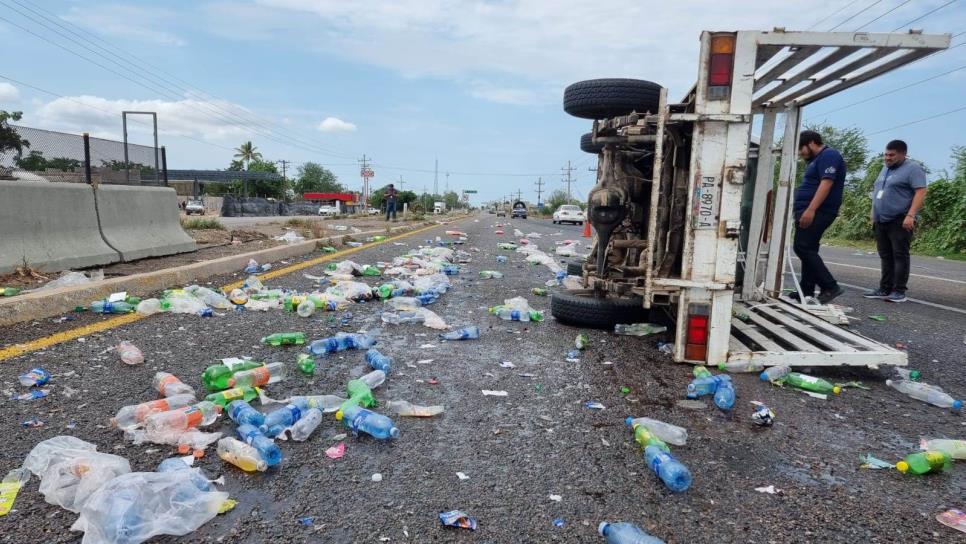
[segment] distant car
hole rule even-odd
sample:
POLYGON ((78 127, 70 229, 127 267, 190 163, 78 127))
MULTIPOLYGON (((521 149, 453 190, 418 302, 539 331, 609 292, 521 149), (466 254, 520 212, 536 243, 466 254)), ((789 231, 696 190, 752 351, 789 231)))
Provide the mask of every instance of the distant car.
POLYGON ((554 224, 570 223, 582 225, 586 219, 585 213, 579 206, 573 205, 562 205, 554 213, 552 217, 554 224))
POLYGON ((339 211, 335 206, 328 205, 324 205, 319 207, 318 215, 323 216, 331 216, 338 215, 339 211))
POLYGON ((527 208, 525 203, 521 201, 516 201, 513 205, 511 213, 511 218, 520 218, 527 219, 527 208))
POLYGON ((503 208, 501 208, 496 211, 497 218, 498 217, 506 217, 506 210, 503 208))
POLYGON ((367 209, 367 213, 370 215, 378 215, 381 213, 379 209, 371 207, 367 209))
POLYGON ((186 203, 185 211, 186 215, 190 215, 194 214, 203 215, 205 214, 205 207, 202 200, 198 199, 189 199, 186 203))
POLYGON ((489 214, 496 214, 496 211, 493 209, 491 208, 487 210, 489 214))

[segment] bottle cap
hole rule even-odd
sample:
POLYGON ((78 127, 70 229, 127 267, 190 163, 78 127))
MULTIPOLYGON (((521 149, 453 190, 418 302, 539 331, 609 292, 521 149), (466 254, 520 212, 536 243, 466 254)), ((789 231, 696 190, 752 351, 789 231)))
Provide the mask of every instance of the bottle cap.
POLYGON ((768 381, 769 379, 766 372, 765 373, 764 371, 760 373, 759 377, 761 381, 768 381))
POLYGON ((628 416, 625 420, 625 424, 628 426, 632 426, 633 424, 633 418, 630 416, 628 416))
POLYGON ((955 400, 952 405, 953 410, 961 410, 963 407, 963 401, 961 400, 955 400))
POLYGON ((896 468, 899 472, 904 473, 906 473, 909 469, 909 464, 905 461, 900 461, 896 463, 896 468))
POLYGON ((841 387, 838 385, 834 385, 832 391, 835 394, 839 394, 841 391, 841 387))
POLYGON ((602 536, 606 536, 605 532, 607 528, 610 524, 607 522, 601 522, 598 527, 598 533, 602 536))
POLYGON ((337 421, 341 421, 343 419, 344 415, 343 411, 340 409, 336 412, 335 417, 337 421))

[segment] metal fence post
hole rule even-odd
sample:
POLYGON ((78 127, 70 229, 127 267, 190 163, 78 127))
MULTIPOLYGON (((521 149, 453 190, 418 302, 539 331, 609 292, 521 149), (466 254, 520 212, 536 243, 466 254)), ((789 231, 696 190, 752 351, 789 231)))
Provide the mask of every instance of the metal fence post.
POLYGON ((164 184, 164 186, 168 187, 168 174, 166 160, 166 150, 164 146, 160 146, 161 161, 161 165, 162 177, 164 184))
POLYGON ((83 133, 84 161, 85 182, 90 185, 92 184, 91 162, 90 147, 90 142, 89 133, 83 133))

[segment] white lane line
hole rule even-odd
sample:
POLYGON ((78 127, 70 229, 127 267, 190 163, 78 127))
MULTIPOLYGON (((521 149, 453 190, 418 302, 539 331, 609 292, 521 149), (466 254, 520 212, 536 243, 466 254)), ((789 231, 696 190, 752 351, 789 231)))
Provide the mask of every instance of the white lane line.
MULTIPOLYGON (((966 315, 966 309, 957 308, 910 297, 907 297, 907 301, 941 309, 966 315)), ((865 287, 846 283, 838 282, 839 285, 863 291, 869 289, 866 285, 865 287)), ((896 304, 885 302, 883 301, 883 304, 896 304)))
MULTIPOLYGON (((828 265, 868 270, 879 272, 881 268, 875 267, 870 267, 827 261, 823 261, 828 265)), ((966 285, 966 281, 938 277, 911 273, 910 276, 924 278, 933 280, 942 281, 966 285)), ((798 260, 796 256, 795 260, 798 260)))

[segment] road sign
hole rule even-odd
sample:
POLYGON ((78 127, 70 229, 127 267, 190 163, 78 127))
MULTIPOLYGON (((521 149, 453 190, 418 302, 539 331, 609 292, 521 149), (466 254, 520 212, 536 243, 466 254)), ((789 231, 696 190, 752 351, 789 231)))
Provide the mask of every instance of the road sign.
POLYGON ((462 192, 466 194, 476 194, 479 192, 476 190, 463 190, 462 192))

